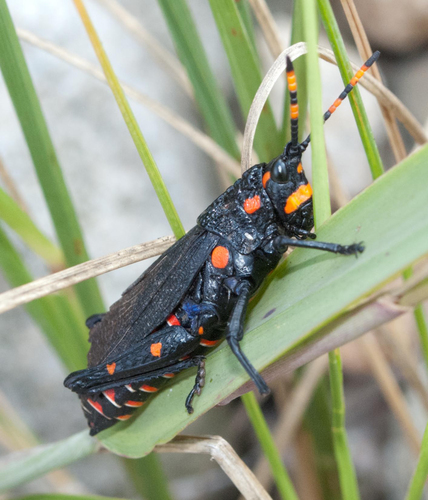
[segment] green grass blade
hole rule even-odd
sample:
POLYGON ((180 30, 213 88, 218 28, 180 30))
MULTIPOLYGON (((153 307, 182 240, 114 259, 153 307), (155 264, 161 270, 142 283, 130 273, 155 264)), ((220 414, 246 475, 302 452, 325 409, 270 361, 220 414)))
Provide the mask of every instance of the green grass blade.
POLYGON ((332 424, 333 440, 337 466, 339 471, 339 477, 343 498, 349 500, 359 500, 360 497, 354 468, 350 454, 345 426, 345 405, 343 389, 343 378, 341 358, 339 348, 329 352, 330 382, 332 401, 332 424))
POLYGON ((123 91, 117 77, 103 48, 100 40, 85 8, 81 0, 73 0, 78 11, 86 30, 106 77, 108 83, 113 93, 126 124, 128 128, 137 150, 141 158, 161 204, 173 232, 177 239, 184 235, 185 232, 156 164, 123 91))
MULTIPOLYGON (((343 208, 334 214, 318 231, 320 241, 350 242, 364 240, 367 249, 358 259, 324 254, 310 250, 296 250, 276 271, 263 295, 255 301, 248 318, 242 348, 255 367, 260 370, 298 346, 314 338, 320 327, 338 316, 353 303, 381 286, 415 261, 428 253, 428 207, 425 189, 415 190, 414 179, 422 186, 428 185, 428 146, 424 146, 419 151, 385 174, 343 208)), ((112 451, 138 457, 148 453, 156 443, 166 442, 198 417, 237 389, 248 377, 225 343, 207 358, 207 383, 201 396, 195 403, 195 413, 189 417, 183 409, 183 402, 193 383, 195 373, 191 370, 177 376, 177 382, 166 391, 161 392, 136 418, 100 433, 99 438, 112 451)))
POLYGON ((224 97, 219 88, 214 74, 210 66, 196 27, 187 4, 185 0, 158 0, 161 7, 175 45, 178 56, 185 67, 193 87, 196 101, 209 132, 213 139, 235 158, 240 158, 240 152, 235 139, 237 131, 230 111, 224 97))
POLYGON ((171 500, 172 497, 168 487, 168 482, 162 466, 158 457, 154 452, 138 460, 130 459, 124 459, 123 463, 137 491, 142 498, 149 500, 171 500))
POLYGON ((252 11, 248 0, 239 0, 236 4, 238 11, 244 25, 255 54, 257 55, 257 51, 256 36, 255 36, 253 20, 252 15, 252 11))
POLYGON ((52 493, 48 494, 35 494, 21 497, 16 500, 123 500, 117 497, 109 497, 94 495, 79 495, 56 493, 52 493))
POLYGON ((334 454, 334 447, 331 432, 326 432, 326 429, 331 429, 331 411, 329 393, 328 378, 323 376, 306 411, 304 419, 305 426, 311 434, 318 481, 320 485, 322 493, 321 498, 331 500, 342 500, 339 481, 337 465, 334 454))
MULTIPOLYGON (((243 116, 247 117, 253 99, 262 80, 260 69, 258 65, 257 58, 241 17, 233 0, 210 0, 211 8, 228 57, 235 88, 243 116)), ((254 146, 261 161, 268 161, 278 154, 284 146, 278 132, 270 105, 267 103, 261 115, 255 137, 254 146)))
POLYGON ((55 443, 34 448, 31 453, 25 452, 21 454, 16 454, 14 460, 5 460, 5 462, 0 462, 0 493, 41 476, 52 470, 61 468, 98 451, 100 447, 99 442, 95 439, 89 436, 87 430, 55 443))
MULTIPOLYGON (((83 238, 73 206, 65 182, 31 78, 5 0, 0 0, 0 66, 23 131, 57 233, 68 267, 88 260, 83 238)), ((78 285, 75 288, 86 315, 101 312, 104 308, 96 282, 92 279, 78 285)))
MULTIPOLYGON (((348 97, 353 111, 356 122, 366 154, 373 178, 375 179, 381 175, 384 170, 377 146, 374 140, 373 133, 369 122, 367 116, 361 96, 358 88, 355 88, 348 97)), ((345 46, 332 9, 329 0, 317 0, 322 21, 337 61, 342 78, 345 85, 349 82, 353 75, 353 71, 350 65, 345 46)))
POLYGON ((21 497, 16 500, 123 500, 117 497, 109 497, 94 495, 76 495, 72 494, 52 493, 47 494, 35 494, 21 497))
POLYGON ((241 397, 251 423, 257 435, 259 442, 268 461, 277 487, 283 500, 299 500, 284 465, 266 421, 259 405, 253 392, 249 392, 241 397))
MULTIPOLYGON (((86 327, 81 319, 77 308, 73 308, 68 299, 62 295, 52 295, 26 304, 26 309, 43 331, 67 368, 71 370, 81 369, 85 366, 88 347, 86 327)), ((9 283, 14 287, 31 282, 33 278, 20 257, 0 226, 0 267, 9 283)))
POLYGON ((424 434, 422 442, 420 455, 418 461, 417 466, 412 478, 405 500, 419 500, 422 498, 424 486, 426 485, 428 474, 428 426, 427 424, 424 434))
POLYGON ((55 245, 39 230, 30 217, 4 190, 0 188, 0 218, 14 231, 19 235, 29 248, 45 260, 48 265, 54 268, 63 266, 64 260, 61 250, 55 245))
POLYGON ((319 62, 317 50, 318 38, 318 21, 315 0, 302 0, 302 6, 305 13, 304 20, 304 34, 307 45, 308 51, 306 58, 306 85, 308 89, 308 97, 310 108, 311 140, 312 150, 312 182, 314 194, 313 198, 315 230, 331 215, 327 162, 324 139, 324 125, 322 103, 322 99, 321 80, 319 68, 319 62))

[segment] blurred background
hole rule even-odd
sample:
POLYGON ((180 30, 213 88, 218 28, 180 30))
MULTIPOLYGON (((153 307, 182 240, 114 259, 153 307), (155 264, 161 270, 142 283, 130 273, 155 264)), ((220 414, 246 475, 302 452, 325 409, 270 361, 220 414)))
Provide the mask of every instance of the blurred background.
MULTIPOLYGON (((91 259, 172 233, 108 86, 27 42, 21 43, 82 228, 91 259)), ((86 424, 76 397, 61 384, 67 372, 35 324, 22 307, 0 315, 0 388, 4 409, 8 403, 43 442, 56 441, 84 429, 86 424)), ((347 428, 363 498, 371 500, 402 499, 417 457, 385 399, 365 357, 355 342, 343 349, 347 408, 347 428)), ((417 0, 357 0, 356 4, 373 48, 383 52, 379 64, 385 85, 397 95, 423 125, 428 117, 426 86, 428 75, 428 10, 425 3, 417 0)), ((129 100, 186 230, 191 228, 200 212, 224 190, 224 184, 211 159, 192 143, 146 108, 129 100)), ((102 0, 85 2, 113 66, 120 79, 167 106, 199 128, 203 126, 194 103, 151 54, 118 20, 102 0)), ((4 83, 0 78, 0 158, 35 222, 51 239, 56 237, 17 118, 4 83)), ((93 50, 72 2, 49 0, 13 0, 8 3, 15 25, 97 64, 93 50)), ((69 467, 70 475, 55 485, 43 478, 18 489, 13 495, 51 491, 81 492, 131 498, 137 497, 120 461, 108 454, 97 454, 69 467)), ((327 149, 345 193, 352 197, 371 182, 367 161, 347 102, 325 126, 327 149)), ((215 462, 204 456, 161 455, 175 499, 237 498, 237 491, 215 462)), ((188 434, 218 434, 226 438, 251 468, 257 460, 260 450, 239 400, 227 406, 217 407, 184 431, 188 434)), ((207 1, 188 0, 218 82, 240 126, 243 130, 229 71, 228 62, 207 1)), ((176 52, 159 5, 153 1, 123 0, 119 1, 168 51, 176 52)), ((146 261, 100 276, 99 281, 105 303, 110 305, 152 261, 146 261)), ((286 465, 305 499, 305 431, 300 429, 285 453, 286 465)), ((395 163, 387 139, 381 114, 373 96, 361 90, 384 164, 389 167, 395 163)), ((321 61, 324 108, 328 108, 344 87, 337 68, 321 61)), ((267 0, 281 33, 283 45, 289 45, 292 0, 267 0)), ((421 433, 426 421, 427 409, 396 370, 416 427, 421 433)), ((286 402, 292 383, 292 377, 277 382, 277 398, 264 399, 263 406, 267 419, 273 419, 279 407, 286 402)), ((401 320, 394 330, 413 357, 418 349, 412 317, 401 320)), ((11 237, 36 278, 48 274, 47 267, 10 232, 11 237)), ((361 63, 339 2, 332 3, 353 62, 361 63)), ((260 32, 257 39, 265 71, 273 61, 260 32)), ((278 85, 271 100, 277 117, 281 119, 283 89, 278 85)), ((0 440, 0 453, 8 454, 7 440, 0 440)), ((9 290, 9 284, 0 276, 0 291, 9 290)), ((408 152, 413 146, 410 136, 403 134, 408 152)), ((310 154, 306 153, 304 166, 310 173, 310 154)), ((329 46, 321 30, 321 45, 329 46)), ((0 183, 7 190, 4 173, 0 183)))

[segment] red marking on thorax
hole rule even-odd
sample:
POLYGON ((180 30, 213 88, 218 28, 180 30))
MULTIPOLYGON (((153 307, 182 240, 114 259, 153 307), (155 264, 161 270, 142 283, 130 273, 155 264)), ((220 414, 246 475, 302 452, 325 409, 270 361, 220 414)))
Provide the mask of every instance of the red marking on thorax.
POLYGON ((297 210, 305 201, 309 200, 312 196, 312 189, 309 183, 305 185, 300 185, 299 188, 288 197, 284 210, 287 215, 297 210))
POLYGON ((220 246, 216 246, 212 252, 211 256, 211 260, 214 267, 222 269, 226 267, 228 263, 229 259, 229 251, 226 247, 220 246))
POLYGON ((114 362, 110 364, 108 364, 107 363, 106 368, 109 374, 112 375, 114 374, 116 367, 116 363, 114 362))
POLYGON ((203 339, 200 341, 200 345, 206 347, 212 347, 218 344, 219 342, 219 340, 209 340, 203 339))
POLYGON ((251 214, 257 211, 261 206, 261 202, 260 197, 257 195, 252 198, 249 198, 245 200, 244 205, 244 209, 246 213, 251 214))
POLYGON ((160 357, 161 355, 162 343, 161 342, 157 343, 151 344, 150 348, 151 354, 155 357, 160 357))

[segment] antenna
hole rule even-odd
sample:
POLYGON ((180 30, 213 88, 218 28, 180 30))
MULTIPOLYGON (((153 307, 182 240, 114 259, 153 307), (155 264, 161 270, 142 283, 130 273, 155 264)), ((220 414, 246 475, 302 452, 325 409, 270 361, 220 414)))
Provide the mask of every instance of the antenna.
MULTIPOLYGON (((362 77, 369 68, 376 62, 380 55, 380 51, 375 51, 372 55, 365 63, 355 74, 348 84, 339 96, 324 114, 324 122, 327 121, 357 84, 362 77)), ((310 141, 310 133, 308 136, 300 145, 303 151, 306 149, 310 141)), ((287 78, 288 76, 288 69, 287 71, 287 78)))

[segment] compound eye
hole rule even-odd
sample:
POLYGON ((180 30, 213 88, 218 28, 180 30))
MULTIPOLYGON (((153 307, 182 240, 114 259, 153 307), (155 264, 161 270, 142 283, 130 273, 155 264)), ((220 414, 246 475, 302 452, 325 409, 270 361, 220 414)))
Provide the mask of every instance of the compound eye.
POLYGON ((289 170, 286 165, 285 162, 280 159, 275 162, 275 163, 272 168, 271 173, 271 178, 274 182, 281 183, 285 183, 289 181, 290 179, 290 174, 289 170))

